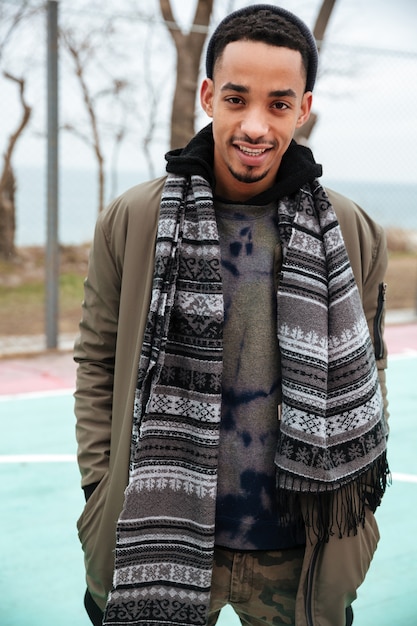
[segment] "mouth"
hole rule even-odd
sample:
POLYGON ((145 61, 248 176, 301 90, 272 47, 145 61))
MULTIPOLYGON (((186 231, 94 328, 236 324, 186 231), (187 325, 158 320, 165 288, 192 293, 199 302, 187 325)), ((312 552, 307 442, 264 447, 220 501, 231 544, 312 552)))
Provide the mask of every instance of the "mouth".
POLYGON ((267 148, 250 148, 246 146, 238 145, 237 148, 242 152, 247 155, 252 156, 259 156, 267 151, 267 148))
POLYGON ((235 142, 233 145, 240 161, 245 167, 258 167, 263 165, 272 149, 272 146, 263 144, 264 145, 249 145, 246 143, 235 142))

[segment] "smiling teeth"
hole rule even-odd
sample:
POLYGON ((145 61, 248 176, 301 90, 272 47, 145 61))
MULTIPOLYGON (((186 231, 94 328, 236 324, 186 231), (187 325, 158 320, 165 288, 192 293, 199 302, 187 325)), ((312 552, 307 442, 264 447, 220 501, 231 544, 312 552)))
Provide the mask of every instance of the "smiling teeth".
POLYGON ((240 150, 246 154, 253 156, 256 156, 261 154, 265 152, 265 149, 256 149, 240 146, 240 150))

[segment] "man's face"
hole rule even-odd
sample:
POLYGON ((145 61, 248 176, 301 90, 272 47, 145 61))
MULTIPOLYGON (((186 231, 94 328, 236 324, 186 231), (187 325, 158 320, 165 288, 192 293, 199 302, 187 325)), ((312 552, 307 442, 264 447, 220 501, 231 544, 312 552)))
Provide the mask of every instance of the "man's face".
POLYGON ((201 89, 201 105, 213 122, 214 148, 214 171, 216 179, 216 194, 233 201, 244 201, 270 187, 274 181, 283 156, 293 137, 295 129, 306 122, 310 114, 312 98, 311 92, 305 92, 305 75, 301 55, 298 51, 257 42, 241 40, 228 44, 215 65, 213 80, 204 79, 201 89))

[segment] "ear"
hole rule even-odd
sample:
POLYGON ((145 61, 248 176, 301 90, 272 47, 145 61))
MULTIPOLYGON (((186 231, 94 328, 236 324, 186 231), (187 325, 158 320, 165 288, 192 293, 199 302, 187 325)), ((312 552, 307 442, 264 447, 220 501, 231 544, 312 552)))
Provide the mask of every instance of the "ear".
POLYGON ((312 105, 313 96, 311 91, 309 91, 304 93, 300 109, 300 113, 299 117, 297 121, 296 128, 300 127, 306 123, 310 116, 312 105))
POLYGON ((200 91, 200 102, 203 109, 208 116, 211 117, 213 116, 213 106, 214 86, 213 82, 210 78, 205 78, 202 83, 200 91))

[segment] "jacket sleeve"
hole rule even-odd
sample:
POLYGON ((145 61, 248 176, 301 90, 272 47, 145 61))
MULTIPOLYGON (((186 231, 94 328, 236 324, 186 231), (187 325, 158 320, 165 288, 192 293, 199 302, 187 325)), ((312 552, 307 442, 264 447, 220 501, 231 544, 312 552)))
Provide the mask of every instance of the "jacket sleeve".
POLYGON ((102 214, 97 221, 93 244, 91 249, 88 273, 84 286, 84 298, 82 306, 82 317, 74 350, 74 358, 78 365, 77 369, 75 399, 76 433, 78 448, 78 462, 81 474, 81 482, 87 497, 104 476, 108 468, 109 460, 114 370, 121 277, 121 271, 110 245, 110 238, 106 231, 106 223, 102 214))

